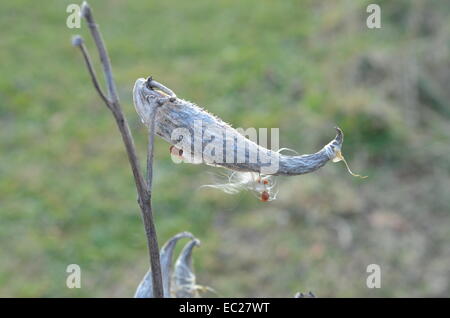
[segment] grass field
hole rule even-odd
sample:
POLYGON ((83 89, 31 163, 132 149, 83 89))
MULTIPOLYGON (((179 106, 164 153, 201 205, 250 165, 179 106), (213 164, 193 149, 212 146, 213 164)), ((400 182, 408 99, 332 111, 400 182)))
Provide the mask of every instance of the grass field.
MULTIPOLYGON (((382 28, 371 30, 366 27, 366 6, 372 1, 205 1, 94 1, 90 2, 110 52, 119 93, 143 162, 146 148, 146 131, 139 121, 132 104, 131 90, 136 79, 150 75, 174 90, 178 96, 195 102, 237 127, 280 127, 280 146, 292 148, 303 154, 316 151, 334 136, 333 126, 339 125, 346 134, 343 151, 353 170, 370 176, 362 181, 349 176, 342 163, 329 164, 318 172, 304 176, 279 179, 279 200, 263 204, 247 192, 234 196, 198 187, 211 182, 212 167, 172 164, 166 142, 156 139, 154 205, 160 244, 179 231, 192 231, 203 243, 194 253, 197 283, 213 287, 223 297, 291 297, 298 291, 313 291, 318 297, 450 296, 450 199, 450 153, 450 7, 446 1, 377 1, 382 11, 382 28), (382 288, 366 288, 366 266, 373 263, 382 266, 382 288)), ((129 164, 113 119, 94 91, 79 52, 71 46, 71 35, 83 34, 98 68, 99 64, 86 24, 75 30, 66 27, 66 6, 73 1, 1 1, 0 10, 0 297, 130 297, 148 267, 146 241, 129 164), (82 270, 82 289, 68 289, 65 284, 67 264, 78 263, 82 270)))

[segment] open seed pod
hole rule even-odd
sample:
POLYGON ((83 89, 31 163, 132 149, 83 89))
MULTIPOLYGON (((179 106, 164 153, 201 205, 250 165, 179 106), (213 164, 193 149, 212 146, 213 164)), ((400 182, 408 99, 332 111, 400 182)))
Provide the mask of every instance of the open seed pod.
MULTIPOLYGON (((160 250, 160 256, 161 268, 163 284, 164 293, 164 297, 167 298, 171 297, 171 277, 172 271, 173 253, 177 243, 180 239, 189 238, 194 241, 198 241, 191 233, 187 232, 179 233, 168 240, 160 250)), ((153 298, 153 287, 151 271, 149 270, 145 275, 142 280, 138 286, 134 296, 136 298, 153 298)))

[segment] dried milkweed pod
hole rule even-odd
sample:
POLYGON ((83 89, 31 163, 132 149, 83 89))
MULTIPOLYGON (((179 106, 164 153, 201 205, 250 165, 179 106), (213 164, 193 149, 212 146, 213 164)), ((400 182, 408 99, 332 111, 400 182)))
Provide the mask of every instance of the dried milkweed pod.
POLYGON ((276 198, 277 191, 275 185, 269 183, 270 179, 262 179, 280 175, 291 176, 304 174, 312 172, 324 166, 330 159, 334 162, 343 161, 351 175, 358 177, 366 178, 352 172, 342 154, 341 150, 344 138, 341 128, 335 127, 337 132, 336 137, 318 151, 312 154, 296 155, 287 155, 280 153, 287 148, 277 151, 273 151, 259 145, 248 139, 222 120, 194 104, 179 98, 169 89, 150 78, 137 80, 133 90, 133 97, 136 110, 144 124, 149 126, 151 115, 158 109, 156 114, 155 129, 156 134, 172 144, 170 151, 173 157, 182 158, 185 163, 204 163, 225 168, 233 171, 229 177, 228 181, 205 186, 205 187, 216 188, 230 194, 236 193, 242 190, 250 190, 262 201, 270 201, 276 198), (222 155, 222 159, 230 157, 234 160, 218 160, 217 156, 205 150, 212 148, 222 155), (179 130, 188 132, 187 137, 178 134, 179 130), (205 131, 208 131, 209 138, 203 138, 205 131), (243 154, 243 160, 237 160, 238 156, 243 154), (199 144, 199 149, 195 149, 195 144, 199 144), (259 177, 263 183, 257 181, 259 177), (200 135, 200 140, 195 138, 200 135))
MULTIPOLYGON (((160 250, 160 258, 163 284, 164 294, 164 298, 176 297, 174 298, 189 297, 198 297, 200 292, 209 292, 216 293, 212 288, 205 286, 197 285, 195 275, 192 266, 192 256, 193 248, 200 245, 200 241, 194 237, 190 232, 182 232, 169 239, 160 250), (173 253, 178 241, 184 238, 189 238, 190 240, 185 246, 178 257, 172 271, 173 253)), ((150 269, 139 284, 134 296, 136 298, 153 298, 152 279, 150 269)))
MULTIPOLYGON (((191 233, 187 232, 183 232, 174 236, 166 242, 160 251, 160 259, 162 276, 164 293, 164 298, 170 297, 170 288, 172 265, 174 248, 179 240, 185 238, 189 238, 194 239, 194 237, 191 233)), ((153 298, 153 288, 151 271, 149 270, 144 277, 138 286, 134 296, 136 298, 153 298)))
POLYGON ((215 290, 210 287, 196 284, 196 277, 194 273, 193 266, 192 254, 194 247, 199 246, 201 242, 195 238, 188 242, 185 246, 181 252, 176 262, 174 267, 174 271, 172 276, 171 293, 173 297, 178 298, 190 298, 199 297, 201 292, 209 292, 213 293, 217 295, 218 294, 215 290))
POLYGON ((316 298, 316 296, 310 291, 306 294, 305 294, 301 292, 297 292, 294 296, 294 298, 316 298))
POLYGON ((151 115, 157 108, 155 133, 184 152, 182 157, 191 158, 193 163, 204 163, 223 167, 231 170, 245 172, 253 172, 270 175, 298 175, 312 172, 322 167, 329 161, 335 158, 343 143, 343 134, 341 129, 336 128, 337 134, 335 138, 316 153, 310 154, 290 156, 265 148, 248 139, 222 120, 194 104, 179 98, 170 90, 153 80, 137 79, 133 91, 133 97, 136 110, 144 124, 149 126, 151 115), (242 151, 238 145, 242 145, 244 150, 242 162, 237 160, 230 162, 228 160, 218 161, 216 156, 206 150, 212 148, 222 150, 223 158, 228 158, 227 154, 233 158, 238 158, 242 151), (179 131, 189 131, 189 136, 185 138, 175 138, 179 131), (207 130, 210 138, 203 138, 203 133, 207 130), (232 141, 232 146, 227 147, 226 141, 232 141), (192 146, 199 142, 199 150, 192 146), (202 136, 200 140, 195 140, 196 136, 202 136))
POLYGON ((192 254, 193 248, 200 245, 200 241, 196 239, 193 239, 185 245, 178 258, 175 264, 174 272, 172 278, 172 292, 175 298, 187 298, 198 297, 198 292, 196 286, 196 277, 193 271, 192 266, 192 254))

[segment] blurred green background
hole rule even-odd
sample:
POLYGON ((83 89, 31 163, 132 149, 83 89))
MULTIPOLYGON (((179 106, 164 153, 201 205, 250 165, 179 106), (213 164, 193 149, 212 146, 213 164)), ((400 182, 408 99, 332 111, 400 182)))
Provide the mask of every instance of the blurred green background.
MULTIPOLYGON (((280 127, 280 145, 305 153, 315 152, 334 136, 333 125, 340 125, 346 134, 343 151, 353 170, 370 176, 363 181, 350 176, 342 163, 328 165, 312 175, 278 179, 280 192, 277 201, 261 203, 248 192, 233 196, 199 186, 210 183, 213 167, 172 164, 167 143, 157 138, 154 183, 154 207, 160 244, 179 231, 192 231, 203 243, 194 254, 197 283, 213 287, 223 297, 291 297, 298 291, 313 291, 318 297, 449 296, 450 288, 450 138, 450 4, 446 1, 375 1, 381 6, 382 29, 366 28, 366 6, 373 1, 94 1, 90 2, 108 47, 121 99, 144 163, 146 134, 132 106, 131 92, 135 79, 151 75, 174 90, 178 96, 198 103, 236 127, 280 127), (367 264, 380 264, 382 272, 381 289, 366 288, 367 264)), ((73 1, 1 1, 0 14, 0 296, 42 297, 130 297, 148 267, 146 241, 130 168, 113 118, 94 91, 79 51, 71 46, 71 35, 83 34, 101 75, 97 54, 84 22, 81 29, 68 29, 66 7, 73 1), (82 289, 67 289, 65 268, 74 262, 82 268, 82 289)))

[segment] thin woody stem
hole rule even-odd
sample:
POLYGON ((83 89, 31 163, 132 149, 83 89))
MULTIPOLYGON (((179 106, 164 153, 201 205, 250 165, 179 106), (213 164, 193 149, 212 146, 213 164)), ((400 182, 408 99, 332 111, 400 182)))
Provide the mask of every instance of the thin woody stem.
POLYGON ((98 26, 95 22, 90 7, 87 2, 83 2, 81 10, 81 13, 87 22, 92 36, 95 42, 98 51, 105 75, 110 98, 113 104, 118 103, 118 96, 112 72, 112 69, 109 57, 101 34, 99 30, 98 26))
MULTIPOLYGON (((156 298, 162 298, 164 294, 163 290, 161 269, 159 249, 152 209, 151 198, 151 183, 147 185, 140 170, 140 166, 135 147, 133 138, 127 121, 120 106, 109 57, 100 32, 97 25, 94 20, 91 9, 85 1, 82 7, 82 15, 86 20, 97 48, 103 68, 109 94, 109 98, 107 98, 100 88, 91 64, 88 52, 82 43, 74 41, 74 45, 79 46, 83 54, 87 66, 95 87, 100 96, 108 108, 112 111, 123 140, 133 174, 138 195, 138 200, 141 210, 146 233, 149 252, 153 284, 153 296, 156 298)), ((152 171, 153 155, 147 162, 147 167, 148 171, 152 171)), ((149 148, 153 154, 153 137, 149 141, 149 148)))
POLYGON ((95 70, 92 65, 92 62, 88 51, 85 45, 84 46, 84 41, 82 37, 78 35, 79 36, 75 36, 72 40, 72 44, 75 46, 79 47, 81 51, 85 61, 85 63, 91 77, 92 82, 95 88, 102 99, 108 107, 109 109, 110 107, 110 102, 104 93, 99 84, 95 70))

